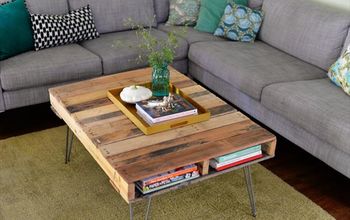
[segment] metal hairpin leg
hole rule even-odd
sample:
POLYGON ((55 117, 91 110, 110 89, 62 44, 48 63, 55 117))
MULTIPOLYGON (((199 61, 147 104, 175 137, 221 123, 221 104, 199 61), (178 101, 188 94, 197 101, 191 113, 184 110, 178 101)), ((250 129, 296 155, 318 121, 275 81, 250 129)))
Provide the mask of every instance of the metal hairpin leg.
POLYGON ((250 203, 252 212, 252 214, 255 218, 256 216, 256 206, 254 193, 253 189, 251 173, 250 166, 246 166, 244 167, 243 167, 245 178, 246 183, 249 196, 250 203))
POLYGON ((148 220, 148 218, 150 210, 151 203, 152 197, 149 197, 148 199, 148 203, 145 217, 145 220, 148 220))
POLYGON ((67 164, 70 160, 71 153, 73 140, 74 135, 72 131, 70 130, 69 126, 67 126, 66 141, 66 145, 65 160, 65 164, 67 164))
POLYGON ((129 203, 129 208, 130 216, 130 220, 133 220, 133 208, 132 203, 129 203))
MULTIPOLYGON (((152 197, 148 197, 148 201, 146 213, 145 218, 145 220, 148 220, 148 218, 150 211, 152 197)), ((130 220, 133 220, 134 214, 133 204, 131 203, 129 203, 129 210, 130 216, 130 220)))

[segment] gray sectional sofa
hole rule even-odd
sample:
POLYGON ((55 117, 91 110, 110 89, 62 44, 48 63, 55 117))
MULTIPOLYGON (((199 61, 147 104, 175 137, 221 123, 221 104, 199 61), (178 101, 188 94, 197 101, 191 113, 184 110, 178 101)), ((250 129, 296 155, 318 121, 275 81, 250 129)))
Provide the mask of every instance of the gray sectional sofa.
MULTIPOLYGON (((258 40, 253 44, 228 41, 189 28, 187 35, 181 39, 174 64, 174 67, 194 78, 249 114, 343 174, 350 178, 350 143, 347 139, 350 135, 350 97, 339 88, 332 84, 327 77, 327 70, 350 42, 350 12, 340 9, 335 9, 312 0, 266 0, 262 3, 258 0, 249 2, 253 7, 262 7, 266 14, 258 40)), ((126 48, 117 48, 112 46, 116 40, 132 42, 136 41, 134 31, 125 29, 122 23, 123 18, 130 17, 137 21, 143 22, 155 13, 157 22, 153 31, 158 38, 165 38, 169 27, 164 25, 168 15, 169 0, 27 0, 28 9, 34 13, 59 14, 90 4, 94 13, 97 29, 101 34, 101 38, 76 44, 47 49, 37 52, 28 52, 0 62, 0 111, 31 105, 48 101, 48 88, 61 84, 128 70, 146 66, 146 63, 136 64, 129 61, 137 56, 137 51, 126 48)))

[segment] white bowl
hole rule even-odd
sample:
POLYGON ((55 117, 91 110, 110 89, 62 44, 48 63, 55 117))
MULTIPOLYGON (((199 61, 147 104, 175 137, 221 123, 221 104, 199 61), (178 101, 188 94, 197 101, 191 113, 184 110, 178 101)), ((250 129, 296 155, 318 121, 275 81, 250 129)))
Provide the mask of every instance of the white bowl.
POLYGON ((124 88, 120 94, 121 99, 125 102, 127 103, 134 104, 137 102, 141 101, 146 100, 152 97, 152 91, 146 87, 133 85, 125 88, 124 88))

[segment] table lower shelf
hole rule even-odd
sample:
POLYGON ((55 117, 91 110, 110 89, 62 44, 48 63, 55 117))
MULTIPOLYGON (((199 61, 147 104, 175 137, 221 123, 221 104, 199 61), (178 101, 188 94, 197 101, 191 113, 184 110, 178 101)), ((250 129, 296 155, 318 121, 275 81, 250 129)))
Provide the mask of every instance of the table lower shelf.
POLYGON ((211 168, 209 168, 209 172, 195 179, 184 182, 158 191, 147 194, 143 194, 137 190, 135 192, 135 199, 130 200, 129 203, 133 203, 138 202, 142 200, 147 199, 151 197, 163 194, 168 192, 186 187, 186 186, 194 184, 226 173, 239 169, 243 168, 243 167, 258 163, 262 161, 270 159, 274 157, 266 154, 261 158, 240 165, 220 171, 216 171, 215 169, 211 168))

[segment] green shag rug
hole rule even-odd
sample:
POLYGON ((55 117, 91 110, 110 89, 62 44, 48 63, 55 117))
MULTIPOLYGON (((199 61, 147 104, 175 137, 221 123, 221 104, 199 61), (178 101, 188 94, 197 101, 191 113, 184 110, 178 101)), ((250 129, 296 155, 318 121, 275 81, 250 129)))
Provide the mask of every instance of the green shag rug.
MULTIPOLYGON (((64 165, 65 135, 65 127, 59 127, 8 139, 0 141, 0 220, 79 219, 118 219, 123 220, 129 218, 128 205, 111 186, 106 175, 78 141, 74 143, 71 164, 64 165)), ((254 219, 251 215, 247 193, 242 170, 238 170, 185 188, 155 197, 152 201, 150 219, 221 219, 254 219)), ((254 188, 257 200, 257 219, 333 219, 328 213, 260 165, 256 165, 252 167, 253 174, 254 188)), ((146 201, 135 205, 135 219, 143 219, 146 205, 146 201)))

